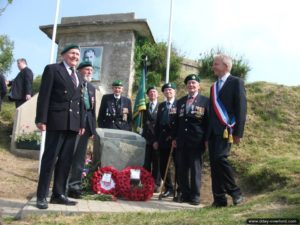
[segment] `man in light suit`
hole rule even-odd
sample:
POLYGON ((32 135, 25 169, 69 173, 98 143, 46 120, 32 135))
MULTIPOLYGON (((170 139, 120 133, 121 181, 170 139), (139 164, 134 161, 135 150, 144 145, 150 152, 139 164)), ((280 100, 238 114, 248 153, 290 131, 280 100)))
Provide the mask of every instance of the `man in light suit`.
POLYGON ((158 149, 153 149, 153 144, 155 140, 155 132, 154 130, 156 122, 158 106, 159 104, 157 100, 158 96, 158 92, 154 86, 152 86, 147 89, 147 95, 149 99, 149 101, 146 105, 146 110, 143 117, 143 130, 142 135, 146 140, 146 148, 145 155, 144 168, 148 170, 152 175, 154 179, 155 183, 155 187, 154 192, 159 192, 160 185, 161 181, 160 169, 159 164, 159 153, 158 149))
POLYGON ((68 183, 68 197, 77 198, 77 199, 81 198, 82 194, 82 173, 84 168, 86 155, 86 151, 88 143, 89 138, 95 135, 96 125, 95 103, 96 101, 95 92, 95 88, 90 82, 92 78, 93 70, 92 64, 89 62, 81 62, 77 69, 84 80, 82 88, 84 102, 85 114, 84 118, 85 120, 85 131, 83 135, 77 137, 77 146, 75 146, 75 150, 68 183))
POLYGON ((98 126, 101 128, 117 129, 131 131, 132 111, 132 106, 131 101, 129 98, 122 96, 123 89, 123 85, 120 80, 116 80, 112 83, 112 87, 113 93, 111 94, 107 94, 102 97, 98 118, 98 126))
POLYGON ((232 197, 233 203, 235 205, 242 203, 244 199, 242 196, 240 188, 236 184, 233 174, 233 169, 227 160, 230 152, 231 144, 238 144, 243 135, 244 127, 246 119, 246 112, 247 106, 245 89, 243 80, 233 76, 230 73, 232 66, 232 59, 228 56, 223 54, 214 55, 213 68, 214 72, 218 79, 211 87, 210 102, 209 117, 210 121, 208 137, 209 145, 209 153, 211 169, 212 187, 214 201, 212 205, 214 207, 222 207, 227 206, 227 202, 226 193, 232 197))
POLYGON ((17 108, 25 102, 31 98, 32 94, 33 72, 27 66, 27 64, 26 59, 22 58, 21 58, 17 60, 17 64, 20 71, 14 80, 8 82, 8 86, 12 86, 9 94, 9 98, 13 101, 15 101, 16 108, 17 108))
POLYGON ((44 68, 37 104, 36 118, 35 121, 38 128, 42 131, 46 131, 45 149, 42 159, 37 191, 37 201, 36 206, 40 209, 44 209, 48 208, 48 203, 46 199, 48 195, 51 178, 54 169, 54 178, 51 198, 49 202, 53 204, 74 205, 77 203, 66 198, 66 189, 67 181, 72 161, 77 134, 82 135, 84 132, 84 111, 81 90, 83 81, 81 76, 77 75, 75 69, 80 57, 79 45, 71 44, 65 47, 61 52, 62 62, 48 65, 44 68))

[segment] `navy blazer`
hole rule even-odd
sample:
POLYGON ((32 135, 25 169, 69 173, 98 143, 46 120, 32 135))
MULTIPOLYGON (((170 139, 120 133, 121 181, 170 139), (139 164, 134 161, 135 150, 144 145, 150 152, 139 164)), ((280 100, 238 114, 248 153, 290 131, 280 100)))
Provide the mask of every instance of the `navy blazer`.
POLYGON ((114 94, 107 94, 102 97, 98 118, 98 126, 101 128, 118 129, 131 131, 132 112, 132 108, 131 101, 129 98, 122 96, 120 97, 121 111, 119 112, 118 113, 115 105, 115 101, 114 94))
POLYGON ((171 147, 172 135, 171 135, 173 128, 174 130, 175 121, 177 110, 176 111, 177 100, 174 100, 174 101, 169 110, 169 123, 165 124, 164 119, 164 113, 168 110, 167 106, 167 102, 160 103, 158 107, 157 116, 155 127, 155 141, 158 141, 160 148, 169 148, 171 147))
MULTIPOLYGON (((234 116, 236 121, 236 125, 234 126, 233 133, 234 136, 242 137, 243 135, 246 118, 247 104, 246 97, 246 93, 243 80, 237 77, 230 75, 222 87, 219 93, 219 97, 221 101, 226 109, 229 117, 231 118, 234 116)), ((209 117, 210 115, 209 135, 223 135, 225 127, 220 121, 217 117, 214 109, 213 104, 212 95, 210 95, 210 111, 209 117)), ((212 85, 211 90, 212 92, 213 87, 212 85)))
POLYGON ((46 66, 43 73, 42 78, 37 104, 36 118, 35 121, 37 123, 43 123, 47 125, 47 130, 64 130, 79 131, 79 129, 85 127, 84 120, 84 113, 82 93, 82 86, 83 80, 81 76, 77 74, 79 84, 77 88, 75 88, 71 78, 67 70, 62 62, 58 64, 51 64, 46 66))
POLYGON ((155 123, 156 123, 158 108, 159 104, 158 101, 153 112, 150 111, 149 107, 149 103, 146 104, 146 110, 143 116, 143 130, 142 135, 146 140, 148 145, 149 144, 153 144, 153 143, 155 140, 155 123))
MULTIPOLYGON (((96 133, 96 118, 95 107, 96 99, 95 88, 91 83, 87 83, 88 96, 89 96, 90 107, 92 107, 87 111, 85 108, 86 114, 85 121, 86 119, 85 125, 87 122, 91 130, 91 132, 94 136, 96 133)), ((84 89, 84 85, 82 88, 84 89)))
POLYGON ((204 141, 207 140, 208 124, 209 99, 206 97, 198 94, 195 99, 188 111, 186 109, 186 103, 189 95, 187 95, 178 100, 177 107, 177 115, 176 119, 175 128, 173 131, 172 136, 177 142, 178 148, 182 144, 186 143, 197 148, 204 148, 204 141))
POLYGON ((32 70, 27 67, 26 67, 20 71, 14 80, 9 82, 8 86, 11 86, 10 94, 10 98, 14 100, 24 100, 26 99, 26 95, 32 95, 32 91, 33 75, 32 70))

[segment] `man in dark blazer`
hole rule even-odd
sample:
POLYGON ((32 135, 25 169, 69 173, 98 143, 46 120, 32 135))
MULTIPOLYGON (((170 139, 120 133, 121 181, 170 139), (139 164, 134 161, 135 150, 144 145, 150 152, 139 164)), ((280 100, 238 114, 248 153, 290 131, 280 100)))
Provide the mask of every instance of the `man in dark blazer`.
POLYGON ((2 101, 5 96, 7 92, 7 88, 6 83, 4 76, 0 70, 0 113, 1 111, 2 101))
POLYGON ((14 80, 10 81, 9 80, 8 86, 12 86, 9 94, 9 98, 13 101, 15 101, 15 104, 16 108, 17 108, 25 102, 31 98, 32 94, 33 72, 27 66, 27 64, 26 60, 27 59, 21 58, 17 60, 17 64, 20 71, 14 80))
POLYGON ((98 118, 98 126, 101 128, 117 129, 131 131, 132 111, 132 105, 130 99, 121 95, 123 91, 123 85, 120 80, 116 80, 112 83, 112 87, 113 93, 111 94, 107 94, 102 97, 98 118))
POLYGON ((95 104, 96 100, 95 93, 95 88, 90 82, 92 78, 93 72, 93 68, 91 62, 81 62, 77 69, 84 80, 82 88, 84 104, 85 112, 85 117, 84 115, 85 123, 85 131, 83 135, 77 137, 77 144, 75 148, 72 165, 71 168, 71 172, 69 176, 68 187, 68 197, 77 198, 81 198, 82 194, 82 173, 84 168, 86 155, 86 151, 88 143, 89 138, 95 135, 96 129, 96 123, 95 104))
POLYGON ((37 104, 36 118, 35 121, 38 128, 42 131, 46 131, 45 151, 42 158, 39 178, 37 190, 37 201, 36 206, 40 209, 44 209, 48 208, 48 203, 46 199, 48 195, 49 187, 54 168, 54 178, 51 198, 50 203, 55 204, 74 205, 77 203, 69 200, 66 196, 66 189, 67 181, 72 161, 77 134, 82 135, 84 132, 84 113, 83 102, 81 93, 83 80, 80 76, 76 74, 75 67, 78 63, 80 56, 79 46, 74 44, 69 44, 61 51, 62 63, 51 64, 46 66, 43 73, 37 104))
POLYGON ((209 116, 210 120, 209 133, 209 151, 211 170, 212 184, 212 188, 214 200, 212 206, 217 207, 227 206, 227 201, 226 194, 231 195, 234 205, 240 204, 243 200, 240 188, 236 184, 232 167, 231 166, 228 161, 231 145, 233 143, 238 144, 243 135, 244 127, 246 119, 246 111, 247 107, 245 89, 243 80, 242 80, 229 74, 232 67, 232 59, 228 56, 223 54, 214 55, 213 68, 214 72, 218 79, 211 87, 209 116))
MULTIPOLYGON (((172 179, 170 167, 167 169, 167 165, 168 159, 170 155, 172 141, 171 134, 172 130, 174 126, 176 115, 176 106, 177 102, 175 98, 176 92, 176 88, 175 84, 171 83, 167 83, 162 86, 162 91, 166 99, 163 103, 160 103, 158 108, 156 124, 155 125, 155 141, 152 148, 159 150, 160 164, 160 172, 163 179, 165 174, 167 172, 167 176, 164 185, 164 192, 161 197, 168 197, 173 195, 174 190, 174 186, 172 182, 172 179)), ((174 163, 174 150, 172 156, 174 163)))
POLYGON ((207 143, 208 117, 209 99, 199 93, 200 85, 200 80, 198 76, 194 74, 190 74, 185 78, 184 82, 187 88, 188 94, 177 101, 177 114, 174 132, 172 135, 174 140, 172 144, 177 147, 176 152, 176 159, 178 163, 178 173, 179 185, 181 192, 181 196, 178 196, 178 202, 188 202, 193 205, 200 205, 200 199, 201 176, 202 166, 202 156, 205 150, 205 141, 207 143))
POLYGON ((158 150, 153 148, 153 144, 155 140, 155 131, 154 131, 157 115, 158 106, 159 104, 157 100, 158 96, 158 92, 154 86, 152 86, 147 89, 147 94, 149 101, 146 105, 146 110, 143 117, 143 130, 142 135, 146 140, 146 148, 145 155, 144 168, 148 170, 152 175, 154 179, 155 183, 155 187, 154 192, 159 192, 160 185, 161 183, 161 178, 159 164, 159 152, 158 150))

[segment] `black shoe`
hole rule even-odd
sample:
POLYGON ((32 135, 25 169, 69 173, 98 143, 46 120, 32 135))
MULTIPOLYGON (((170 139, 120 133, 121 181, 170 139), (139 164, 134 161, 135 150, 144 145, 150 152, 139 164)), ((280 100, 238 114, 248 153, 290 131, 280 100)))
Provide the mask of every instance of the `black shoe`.
POLYGON ((179 201, 181 198, 181 193, 177 193, 177 195, 173 197, 173 201, 175 202, 179 202, 179 201))
POLYGON ((227 206, 227 202, 213 202, 211 206, 212 207, 218 208, 222 207, 226 207, 227 206))
POLYGON ((200 204, 200 200, 198 200, 194 199, 195 200, 191 200, 189 203, 189 204, 194 205, 199 205, 200 204))
POLYGON ((37 198, 36 207, 39 209, 47 209, 48 207, 48 203, 46 199, 47 198, 37 198))
POLYGON ((233 197, 232 198, 234 206, 235 205, 239 205, 240 204, 244 201, 244 197, 240 195, 239 196, 233 197))
POLYGON ((76 201, 72 201, 68 199, 65 195, 53 196, 52 194, 50 201, 51 204, 56 204, 71 205, 76 205, 77 203, 76 201))
POLYGON ((168 197, 172 195, 173 195, 173 191, 172 190, 168 190, 166 191, 162 194, 162 196, 163 198, 168 197))
POLYGON ((181 196, 178 198, 178 202, 181 203, 189 203, 191 201, 190 198, 184 197, 185 196, 181 196))
POLYGON ((82 197, 82 192, 79 190, 69 190, 68 193, 68 197, 69 197, 77 199, 81 199, 82 197))

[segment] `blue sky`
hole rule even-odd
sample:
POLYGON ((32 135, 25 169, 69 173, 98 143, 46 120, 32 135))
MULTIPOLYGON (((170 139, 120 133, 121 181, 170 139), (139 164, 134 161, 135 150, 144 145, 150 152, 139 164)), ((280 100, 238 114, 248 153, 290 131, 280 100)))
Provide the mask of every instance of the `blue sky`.
MULTIPOLYGON (((249 74, 247 82, 262 81, 287 85, 300 85, 300 75, 297 69, 300 50, 300 36, 299 27, 300 15, 298 11, 300 4, 299 0, 197 0, 173 0, 173 26, 172 41, 176 48, 187 58, 198 59, 200 54, 213 48, 222 47, 233 55, 242 56, 248 63, 252 69, 249 74)), ((14 0, 0 18, 0 34, 6 34, 15 43, 14 55, 15 59, 22 57, 26 58, 29 66, 33 71, 35 75, 42 74, 44 68, 50 61, 51 40, 40 30, 38 26, 54 24, 54 20, 56 4, 56 0, 14 0)), ((62 17, 134 12, 137 19, 147 19, 148 23, 156 41, 167 41, 168 37, 169 11, 170 0, 61 0, 59 18, 59 24, 62 17)), ((6 74, 9 79, 14 78, 18 72, 16 61, 12 66, 11 72, 6 74)), ((0 0, 0 7, 4 6, 7 0, 0 0)))

